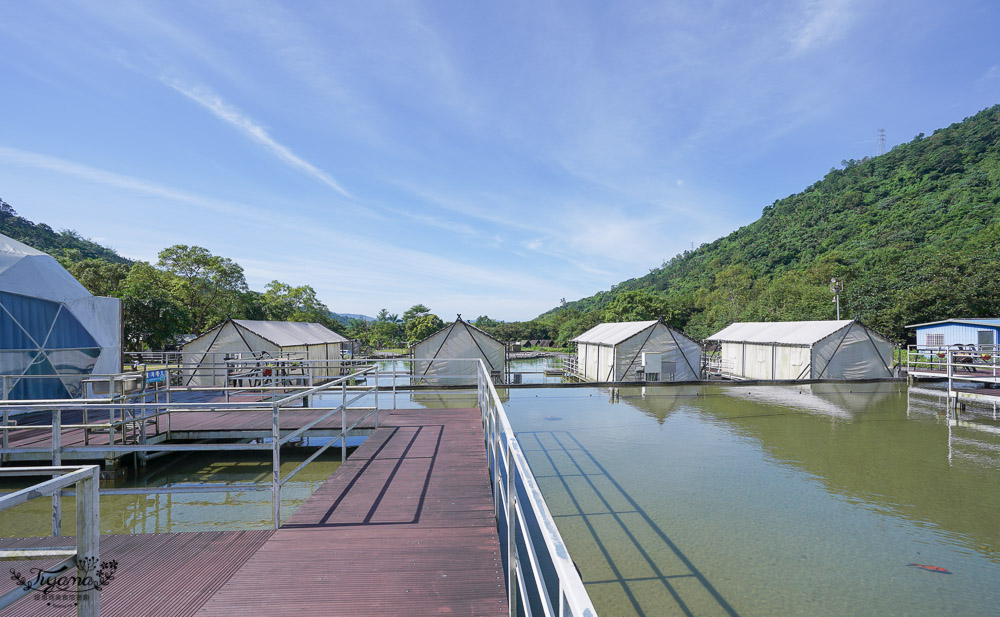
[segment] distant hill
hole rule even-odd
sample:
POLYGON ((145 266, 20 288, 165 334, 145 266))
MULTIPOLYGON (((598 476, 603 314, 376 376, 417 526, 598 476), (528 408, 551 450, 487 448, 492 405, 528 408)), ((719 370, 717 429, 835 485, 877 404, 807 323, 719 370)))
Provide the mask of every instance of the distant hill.
POLYGON ((330 312, 331 318, 344 324, 344 325, 348 325, 351 320, 361 320, 367 322, 371 322, 375 321, 375 318, 366 315, 341 313, 330 312))
POLYGON ((560 311, 598 312, 624 290, 645 289, 665 295, 672 309, 671 322, 695 337, 704 337, 734 321, 754 320, 831 319, 835 317, 829 288, 831 276, 843 280, 845 288, 841 298, 842 316, 858 318, 896 341, 906 339, 906 324, 952 317, 999 316, 1000 310, 1000 104, 926 137, 922 134, 878 157, 844 161, 812 186, 763 208, 761 219, 715 241, 678 255, 641 277, 621 282, 610 290, 572 302, 539 316, 550 321, 560 311))
POLYGON ((9 204, 0 199, 0 233, 12 238, 64 261, 76 262, 85 259, 98 259, 114 263, 129 264, 133 261, 119 255, 112 249, 83 238, 73 231, 69 230, 55 231, 43 222, 37 224, 18 215, 9 204))

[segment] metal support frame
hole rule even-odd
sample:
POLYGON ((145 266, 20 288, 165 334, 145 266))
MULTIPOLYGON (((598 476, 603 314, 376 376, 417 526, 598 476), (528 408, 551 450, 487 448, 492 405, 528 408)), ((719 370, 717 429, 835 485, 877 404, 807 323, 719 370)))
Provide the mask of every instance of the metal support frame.
MULTIPOLYGON (((64 558, 63 562, 49 571, 75 567, 77 571, 77 617, 100 617, 100 589, 95 587, 94 582, 99 580, 100 554, 99 467, 95 465, 80 466, 26 467, 0 468, 0 477, 43 475, 55 474, 53 478, 15 492, 0 496, 0 511, 9 509, 35 498, 53 495, 53 521, 57 518, 55 502, 63 488, 74 485, 77 504, 77 524, 76 545, 74 549, 57 548, 7 549, 0 550, 0 560, 14 561, 29 559, 64 558)), ((0 597, 0 610, 37 591, 31 585, 18 587, 0 597)))

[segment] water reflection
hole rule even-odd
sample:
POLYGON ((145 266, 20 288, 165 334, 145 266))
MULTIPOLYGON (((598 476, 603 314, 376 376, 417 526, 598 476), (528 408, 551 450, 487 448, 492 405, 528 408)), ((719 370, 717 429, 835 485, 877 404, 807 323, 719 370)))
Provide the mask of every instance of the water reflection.
POLYGON ((602 614, 873 615, 992 615, 1000 594, 1000 484, 997 480, 1000 444, 993 408, 948 411, 939 392, 915 396, 901 382, 796 386, 692 386, 607 389, 603 388, 514 390, 506 406, 558 524, 602 614), (905 566, 910 562, 942 566, 956 574, 948 578, 905 566), (725 609, 710 589, 730 607, 725 609))
POLYGON ((637 616, 658 615, 668 606, 687 615, 710 613, 737 617, 738 613, 686 555, 585 446, 568 431, 532 431, 518 434, 522 447, 533 455, 536 478, 554 490, 551 478, 559 479, 559 504, 571 505, 552 511, 560 527, 573 529, 577 541, 592 543, 587 553, 600 552, 603 564, 587 563, 588 576, 583 579, 588 587, 609 587, 601 593, 622 596, 637 616), (544 456, 544 463, 538 458, 537 452, 544 456))

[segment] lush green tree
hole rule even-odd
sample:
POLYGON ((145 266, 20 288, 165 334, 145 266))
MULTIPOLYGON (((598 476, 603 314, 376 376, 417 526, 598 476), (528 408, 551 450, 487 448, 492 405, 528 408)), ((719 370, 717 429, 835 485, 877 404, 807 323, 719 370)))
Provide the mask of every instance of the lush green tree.
POLYGON ((201 333, 237 312, 240 307, 241 295, 248 290, 242 267, 230 259, 214 255, 206 249, 198 246, 174 245, 159 252, 158 266, 175 277, 171 282, 171 295, 183 305, 191 320, 191 327, 194 332, 201 333))
POLYGON ((389 313, 388 309, 384 308, 379 311, 374 322, 368 324, 361 338, 365 343, 374 349, 382 349, 402 344, 404 335, 404 327, 397 315, 389 313))
POLYGON ((445 324, 437 315, 431 314, 425 314, 420 316, 415 317, 407 323, 405 332, 408 343, 412 344, 425 338, 444 328, 445 324))
POLYGON ((339 323, 331 317, 329 308, 319 300, 314 289, 308 285, 293 287, 285 283, 273 280, 266 286, 261 298, 265 316, 268 320, 318 323, 335 330, 342 327, 339 323))
POLYGON ((501 323, 486 316, 479 316, 471 323, 478 328, 488 332, 497 328, 501 323))
POLYGON ((185 333, 186 325, 190 322, 182 304, 172 297, 168 290, 170 286, 169 275, 144 262, 140 262, 133 265, 118 291, 123 303, 124 323, 124 346, 130 351, 140 351, 144 349, 159 350, 163 349, 179 335, 185 333))
POLYGON ((430 309, 426 306, 422 304, 415 304, 405 311, 402 318, 405 325, 409 325, 410 322, 419 317, 425 316, 430 313, 430 309))
POLYGON ((600 321, 605 322, 616 322, 641 321, 659 319, 669 322, 674 316, 669 302, 665 295, 644 289, 622 291, 608 304, 600 311, 600 321))
POLYGON ((119 296, 123 284, 132 266, 124 263, 115 263, 93 258, 89 258, 71 263, 67 266, 67 270, 91 293, 98 296, 115 297, 119 296))

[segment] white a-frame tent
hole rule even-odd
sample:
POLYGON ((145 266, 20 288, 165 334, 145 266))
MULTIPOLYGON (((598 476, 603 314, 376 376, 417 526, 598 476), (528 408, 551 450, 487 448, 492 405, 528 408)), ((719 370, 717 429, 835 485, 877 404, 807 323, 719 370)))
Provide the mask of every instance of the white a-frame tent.
POLYGON ((482 360, 495 382, 503 381, 506 370, 506 345, 494 337, 463 320, 459 317, 453 323, 411 346, 412 372, 415 377, 422 378, 424 382, 440 385, 458 385, 474 383, 478 364, 477 360, 482 360))
POLYGON ((236 358, 246 361, 279 358, 310 361, 312 377, 338 376, 344 358, 353 354, 352 341, 318 323, 248 320, 230 318, 184 345, 183 385, 208 386, 227 385, 229 373, 225 365, 226 361, 236 358))
POLYGON ((609 382, 636 381, 687 381, 700 379, 701 348, 698 343, 658 320, 628 322, 601 323, 573 339, 577 346, 577 363, 580 374, 588 381, 609 382))
POLYGON ((706 342, 719 343, 723 374, 741 379, 784 380, 819 379, 872 379, 892 377, 893 343, 855 320, 831 320, 827 321, 763 322, 737 322, 707 338, 706 342))

